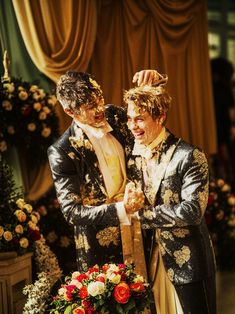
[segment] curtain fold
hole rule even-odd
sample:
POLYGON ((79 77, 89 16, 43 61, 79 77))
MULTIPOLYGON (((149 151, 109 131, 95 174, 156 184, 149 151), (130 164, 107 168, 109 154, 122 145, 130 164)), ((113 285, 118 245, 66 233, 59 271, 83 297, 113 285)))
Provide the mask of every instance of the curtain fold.
MULTIPOLYGON (((207 154, 215 153, 216 149, 216 137, 210 68, 207 39, 207 8, 205 0, 154 0, 118 0, 69 0, 65 1, 61 0, 12 0, 19 26, 25 45, 32 60, 39 70, 56 83, 61 74, 71 68, 81 71, 88 71, 94 75, 104 91, 106 102, 121 105, 123 89, 127 89, 133 86, 131 80, 134 73, 142 69, 152 68, 168 74, 169 78, 168 89, 173 98, 173 103, 167 124, 175 134, 204 149, 207 154)), ((60 119, 61 131, 65 129, 70 121, 62 112, 62 108, 58 108, 60 119)), ((44 182, 47 172, 39 173, 36 181, 39 192, 44 182)), ((33 186, 32 191, 36 190, 33 186)))
POLYGON ((89 69, 97 78, 103 88, 107 102, 122 105, 122 91, 133 86, 131 80, 133 74, 141 69, 155 68, 162 72, 167 73, 169 77, 168 89, 173 98, 173 103, 168 122, 168 126, 175 134, 204 149, 208 155, 216 151, 216 135, 212 94, 211 79, 207 38, 207 9, 205 0, 174 1, 166 0, 150 0, 142 1, 138 0, 120 1, 101 1, 101 8, 98 19, 97 38, 89 69))
POLYGON ((86 70, 92 53, 96 36, 97 18, 97 5, 95 0, 89 0, 85 1, 81 0, 52 0, 48 1, 42 0, 13 0, 13 3, 20 30, 29 54, 36 66, 47 76, 56 83, 61 74, 70 69, 80 69, 81 72, 86 70))

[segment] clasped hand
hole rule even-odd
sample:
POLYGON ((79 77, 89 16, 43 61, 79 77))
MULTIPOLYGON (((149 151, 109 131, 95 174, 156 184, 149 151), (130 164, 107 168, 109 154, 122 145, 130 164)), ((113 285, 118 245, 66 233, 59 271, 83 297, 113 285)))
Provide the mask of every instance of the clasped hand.
POLYGON ((140 188, 136 187, 134 183, 133 182, 129 182, 126 186, 124 197, 124 201, 123 199, 125 209, 127 214, 132 214, 138 211, 144 207, 144 205, 145 197, 143 192, 140 188))

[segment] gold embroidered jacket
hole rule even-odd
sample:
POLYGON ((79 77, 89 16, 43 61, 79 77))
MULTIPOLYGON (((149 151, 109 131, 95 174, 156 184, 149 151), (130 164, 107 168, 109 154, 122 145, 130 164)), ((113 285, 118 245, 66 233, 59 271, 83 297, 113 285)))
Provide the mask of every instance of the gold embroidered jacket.
POLYGON ((144 183, 144 174, 146 170, 143 157, 137 156, 132 156, 128 162, 130 170, 130 179, 138 184, 142 184, 142 188, 145 193, 146 199, 146 207, 139 213, 143 229, 151 229, 159 236, 152 236, 152 241, 157 243, 162 256, 165 268, 170 279, 175 284, 183 284, 200 280, 215 273, 215 267, 213 250, 212 245, 204 218, 204 213, 207 205, 208 193, 208 166, 206 158, 203 152, 197 148, 190 145, 181 139, 177 138, 167 130, 166 136, 161 147, 160 151, 153 152, 155 160, 152 164, 153 169, 147 169, 153 174, 152 179, 148 183, 144 183))
MULTIPOLYGON (((74 129, 75 126, 73 122, 68 129, 48 150, 48 157, 57 194, 61 209, 67 222, 74 226, 78 268, 82 271, 96 264, 101 264, 112 261, 115 262, 122 262, 122 250, 120 234, 119 221, 117 213, 116 205, 109 200, 107 195, 103 178, 99 168, 97 157, 91 143, 85 134, 80 128, 80 137, 76 139, 74 129)), ((122 109, 109 105, 106 109, 106 116, 109 123, 113 129, 112 133, 127 151, 132 142, 131 137, 126 125, 126 115, 122 109)))

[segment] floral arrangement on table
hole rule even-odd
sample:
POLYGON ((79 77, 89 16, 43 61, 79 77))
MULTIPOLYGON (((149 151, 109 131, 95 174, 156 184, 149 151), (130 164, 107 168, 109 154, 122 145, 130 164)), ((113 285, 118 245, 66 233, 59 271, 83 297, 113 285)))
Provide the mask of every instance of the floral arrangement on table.
POLYGON ((38 85, 23 81, 21 78, 7 77, 0 82, 0 153, 6 152, 10 146, 15 146, 21 150, 25 149, 24 153, 31 163, 31 166, 38 164, 47 160, 47 156, 46 152, 49 145, 51 145, 58 136, 58 118, 55 112, 55 107, 57 100, 54 95, 50 95, 43 90, 38 85))
POLYGON ((149 285, 142 276, 138 275, 134 272, 134 264, 106 264, 100 267, 96 265, 95 267, 89 268, 87 272, 82 273, 75 271, 70 278, 66 276, 65 281, 58 290, 58 294, 55 296, 48 309, 49 313, 83 314, 102 313, 108 313, 113 314, 118 313, 122 314, 135 313, 142 311, 149 306, 150 294, 150 289, 149 285))
POLYGON ((18 254, 23 254, 28 251, 33 250, 33 245, 36 240, 40 239, 40 232, 38 224, 40 217, 39 213, 33 210, 33 207, 24 200, 21 192, 15 185, 13 177, 12 170, 2 158, 0 154, 0 186, 1 184, 0 194, 0 252, 7 252, 14 251, 18 254))
POLYGON ((39 222, 40 230, 45 238, 47 243, 51 249, 56 255, 59 262, 60 266, 63 270, 63 273, 67 275, 71 272, 71 269, 76 269, 77 266, 76 261, 76 253, 74 237, 73 227, 68 224, 65 219, 61 211, 56 194, 55 189, 53 188, 49 191, 33 204, 34 209, 39 213, 41 218, 39 222))
POLYGON ((235 268, 235 203, 235 195, 231 193, 231 186, 222 179, 216 179, 210 181, 209 188, 209 195, 207 208, 205 214, 206 221, 209 229, 214 246, 218 265, 222 269, 230 269, 235 268))

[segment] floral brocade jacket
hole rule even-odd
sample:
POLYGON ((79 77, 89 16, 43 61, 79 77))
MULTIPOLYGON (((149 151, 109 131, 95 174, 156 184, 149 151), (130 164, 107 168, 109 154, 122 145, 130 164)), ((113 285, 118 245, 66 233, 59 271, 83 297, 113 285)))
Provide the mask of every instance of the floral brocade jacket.
MULTIPOLYGON (((121 238, 119 223, 115 201, 108 198, 104 182, 103 177, 100 171, 98 160, 92 145, 85 133, 80 128, 80 138, 76 138, 74 128, 78 126, 73 123, 65 132, 48 150, 48 156, 58 199, 64 216, 68 223, 74 225, 74 232, 77 256, 78 269, 81 271, 86 271, 88 267, 98 264, 103 264, 107 262, 123 262, 121 238)), ((106 106, 106 117, 113 130, 111 133, 126 149, 126 153, 131 150, 132 139, 126 125, 126 113, 119 107, 111 105, 106 106)))
MULTIPOLYGON (((154 153, 151 167, 147 169, 152 173, 152 179, 146 181, 146 161, 140 156, 132 156, 128 162, 130 174, 130 179, 139 185, 141 185, 146 197, 146 204, 144 210, 139 212, 142 228, 145 229, 147 234, 151 234, 148 243, 151 241, 150 249, 153 245, 158 245, 168 277, 175 284, 184 284, 203 279, 215 273, 215 262, 213 248, 204 218, 204 213, 207 205, 208 193, 208 166, 206 158, 203 152, 185 142, 181 139, 177 138, 167 130, 166 135, 159 150, 154 153)), ((149 255, 149 261, 151 258, 151 248, 149 255)))

